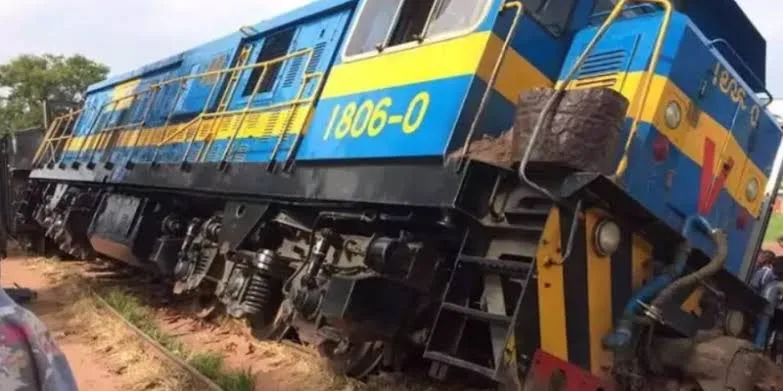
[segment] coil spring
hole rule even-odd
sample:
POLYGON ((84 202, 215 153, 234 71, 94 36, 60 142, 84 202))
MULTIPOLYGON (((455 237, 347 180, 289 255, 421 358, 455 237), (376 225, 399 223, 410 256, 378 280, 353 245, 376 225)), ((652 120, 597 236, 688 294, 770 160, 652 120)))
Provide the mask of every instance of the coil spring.
POLYGON ((265 275, 255 273, 252 277, 248 285, 244 299, 246 305, 250 314, 260 314, 264 320, 271 321, 276 314, 278 308, 282 300, 282 282, 265 275))
POLYGON ((200 253, 196 257, 196 262, 192 276, 202 276, 207 274, 209 270, 208 269, 209 266, 207 256, 200 253))

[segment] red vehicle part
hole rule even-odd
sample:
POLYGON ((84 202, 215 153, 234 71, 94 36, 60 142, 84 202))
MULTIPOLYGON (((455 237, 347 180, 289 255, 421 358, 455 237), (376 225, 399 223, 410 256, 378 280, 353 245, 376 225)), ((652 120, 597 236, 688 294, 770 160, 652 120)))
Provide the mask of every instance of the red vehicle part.
POLYGON ((534 357, 533 364, 526 378, 524 390, 527 391, 613 391, 617 389, 615 385, 598 378, 581 368, 568 363, 542 351, 538 351, 534 357))

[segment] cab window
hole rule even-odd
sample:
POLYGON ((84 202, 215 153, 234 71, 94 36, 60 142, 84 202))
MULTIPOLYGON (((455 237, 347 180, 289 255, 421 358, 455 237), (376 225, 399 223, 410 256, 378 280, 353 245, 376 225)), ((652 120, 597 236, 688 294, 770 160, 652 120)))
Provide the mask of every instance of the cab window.
POLYGON ((426 38, 437 38, 468 29, 479 22, 490 0, 467 1, 463 0, 367 0, 346 49, 346 55, 351 56, 373 52, 381 52, 386 49, 412 42, 422 41, 426 38))
POLYGON ((617 2, 617 0, 596 0, 596 5, 594 11, 595 14, 599 13, 608 12, 612 10, 615 6, 617 2))
POLYGON ((576 0, 523 0, 526 12, 534 18, 539 23, 555 36, 559 36, 566 32, 568 28, 573 10, 575 6, 576 0))
MULTIPOLYGON (((596 0, 594 11, 593 14, 599 14, 608 13, 612 11, 617 4, 619 0, 596 0)), ((654 11, 657 6, 650 4, 645 5, 629 6, 626 7, 626 11, 624 11, 623 16, 628 17, 640 15, 651 10, 654 11)))

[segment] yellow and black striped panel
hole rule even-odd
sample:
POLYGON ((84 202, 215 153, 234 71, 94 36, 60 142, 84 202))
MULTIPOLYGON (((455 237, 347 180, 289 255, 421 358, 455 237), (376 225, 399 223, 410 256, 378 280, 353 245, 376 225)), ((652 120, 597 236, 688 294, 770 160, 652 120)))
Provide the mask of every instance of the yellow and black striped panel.
POLYGON ((628 300, 651 276, 652 247, 644 239, 630 231, 624 232, 620 248, 610 256, 603 256, 595 248, 594 232, 599 223, 610 216, 600 209, 590 209, 579 215, 576 221, 577 226, 569 257, 564 260, 574 215, 570 212, 554 208, 550 214, 537 252, 539 319, 541 349, 561 359, 589 370, 599 378, 610 378, 613 367, 613 354, 603 348, 603 338, 610 332, 621 315, 628 300))

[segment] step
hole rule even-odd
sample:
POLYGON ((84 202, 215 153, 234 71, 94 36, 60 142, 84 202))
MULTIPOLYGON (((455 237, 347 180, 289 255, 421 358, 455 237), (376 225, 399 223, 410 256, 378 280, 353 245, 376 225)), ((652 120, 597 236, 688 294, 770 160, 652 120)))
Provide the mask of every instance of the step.
POLYGON ((475 372, 492 379, 495 379, 496 375, 496 370, 486 367, 464 360, 442 353, 434 351, 428 351, 423 354, 425 359, 436 361, 452 366, 475 372))
POLYGON ((505 315, 495 314, 451 303, 443 303, 441 307, 442 309, 447 311, 461 314, 471 318, 499 324, 507 326, 511 324, 512 318, 505 315))
POLYGON ((551 213, 551 209, 543 209, 537 208, 539 209, 525 208, 511 208, 504 211, 505 214, 510 215, 519 216, 542 217, 547 217, 551 213))
POLYGON ((460 255, 458 261, 477 265, 487 269, 493 270, 501 273, 512 274, 521 274, 528 273, 532 267, 532 263, 521 262, 517 261, 507 261, 467 255, 460 255))

